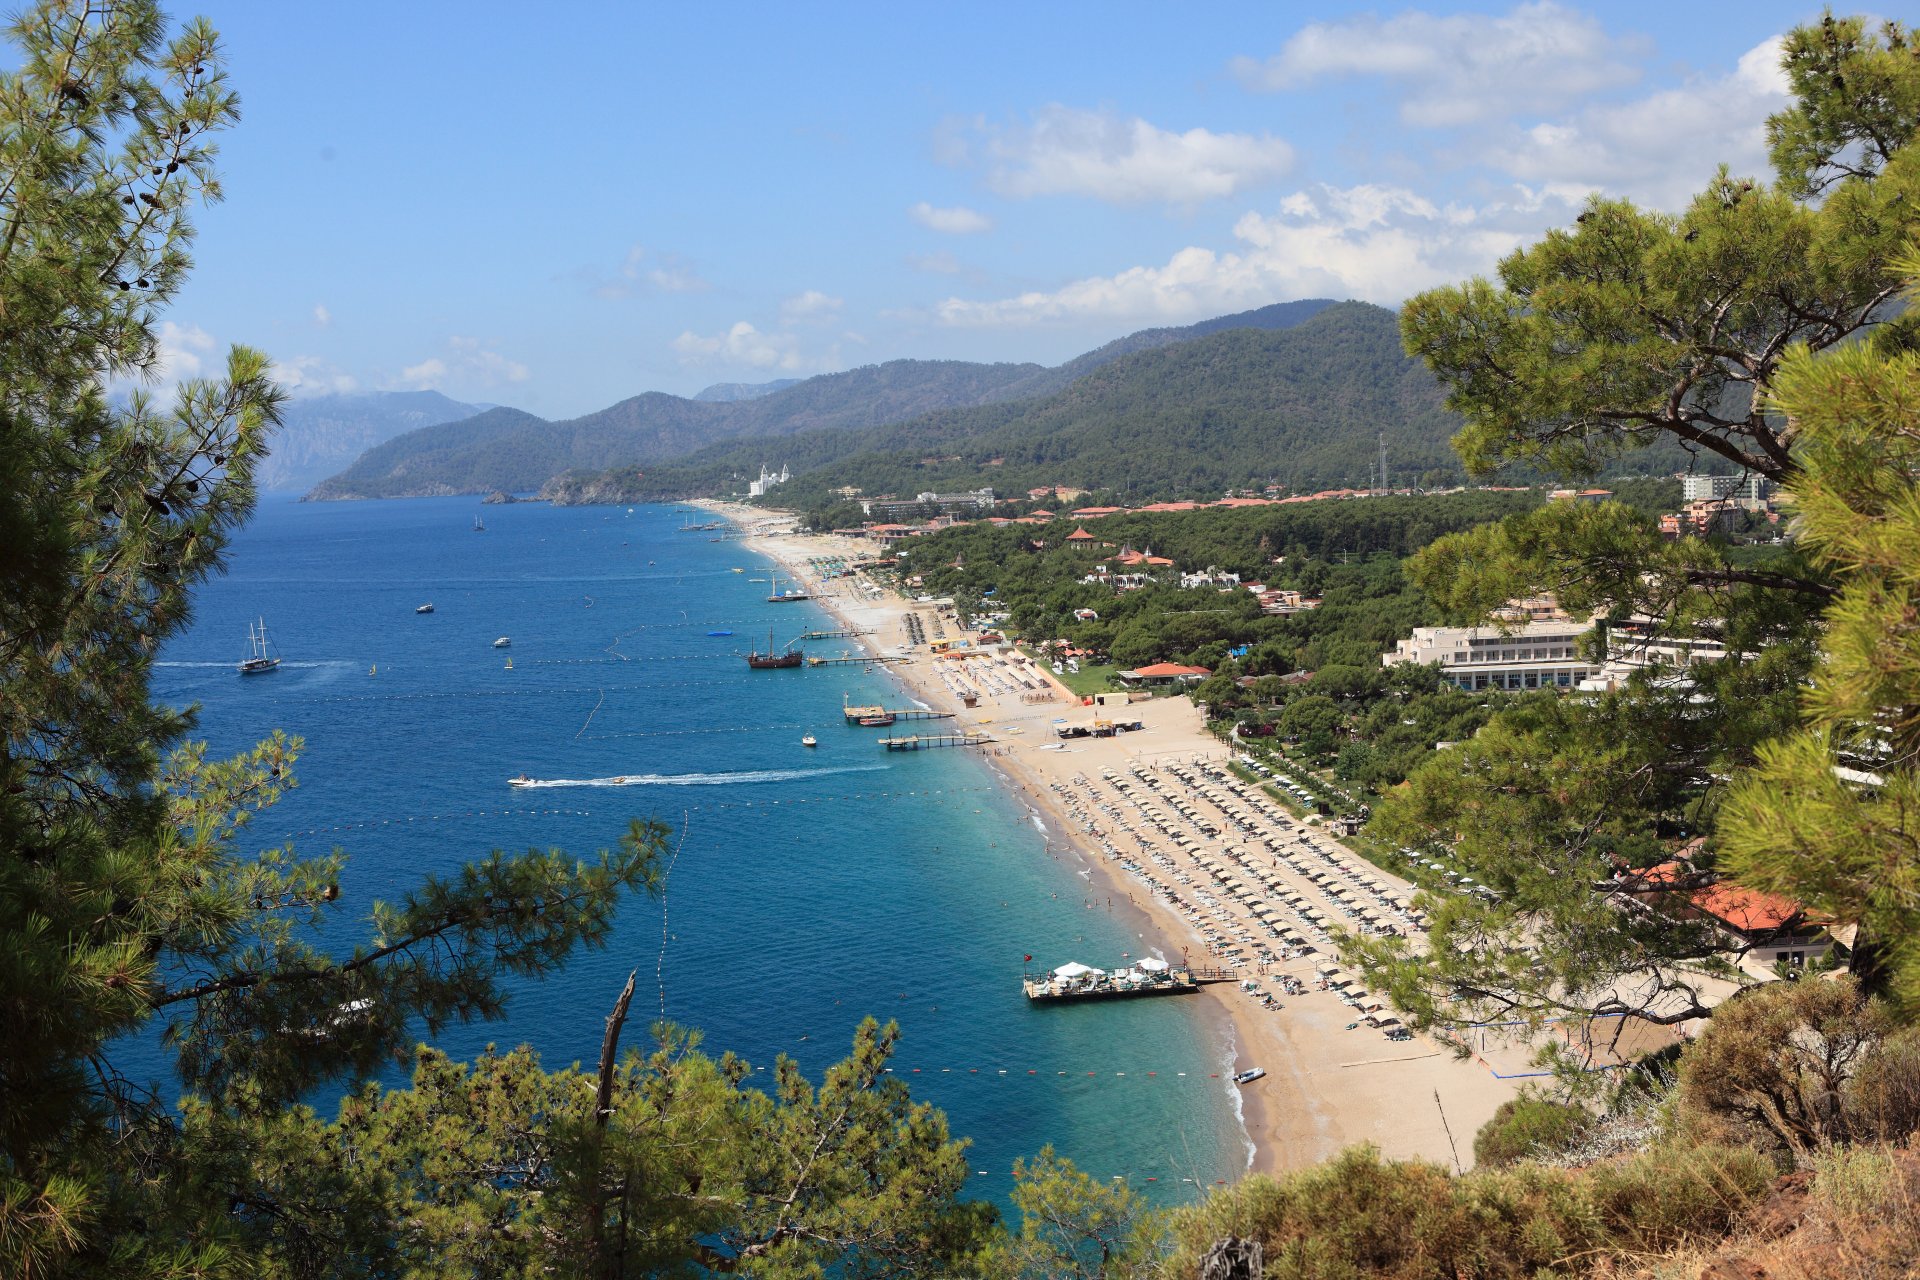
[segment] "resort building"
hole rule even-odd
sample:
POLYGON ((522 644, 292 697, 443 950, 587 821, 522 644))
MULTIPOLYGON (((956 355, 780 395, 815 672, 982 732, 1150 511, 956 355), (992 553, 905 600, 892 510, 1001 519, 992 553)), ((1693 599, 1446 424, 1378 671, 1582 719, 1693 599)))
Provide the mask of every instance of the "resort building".
POLYGON ((1568 620, 1539 620, 1503 630, 1493 627, 1421 627, 1382 657, 1383 665, 1438 664, 1444 676, 1463 690, 1502 689, 1573 688, 1599 671, 1599 667, 1580 656, 1578 641, 1591 624, 1568 620))
POLYGON ((1708 921, 1752 976, 1771 977, 1774 966, 1798 967, 1823 958, 1838 941, 1823 923, 1811 919, 1800 904, 1781 896, 1741 886, 1725 880, 1699 886, 1700 876, 1685 862, 1673 860, 1623 877, 1622 888, 1672 918, 1708 921))
POLYGON ((1162 662, 1118 673, 1116 677, 1124 683, 1146 687, 1170 687, 1194 684, 1208 677, 1211 673, 1209 668, 1162 662))
POLYGON ((930 491, 920 493, 911 499, 871 499, 862 502, 864 513, 882 520, 894 520, 903 516, 939 514, 974 513, 990 510, 995 504, 995 493, 990 487, 959 493, 944 494, 930 491))
POLYGON ((788 481, 791 477, 785 464, 779 473, 772 473, 763 464, 759 478, 749 483, 749 497, 763 497, 773 488, 788 481))

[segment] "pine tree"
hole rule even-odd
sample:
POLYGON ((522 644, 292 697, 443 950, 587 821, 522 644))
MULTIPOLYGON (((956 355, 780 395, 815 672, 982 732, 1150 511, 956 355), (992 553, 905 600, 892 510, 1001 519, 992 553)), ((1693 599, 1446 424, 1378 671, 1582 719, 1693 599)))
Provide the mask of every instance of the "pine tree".
POLYGON ((1407 303, 1402 333, 1449 386, 1449 403, 1468 420, 1455 445, 1473 471, 1521 461, 1577 476, 1641 446, 1678 443, 1708 467, 1769 477, 1804 502, 1805 546, 1750 548, 1663 540, 1649 518, 1623 504, 1557 504, 1434 543, 1409 569, 1456 620, 1484 620, 1507 598, 1553 591, 1570 610, 1599 617, 1590 647, 1620 655, 1638 628, 1670 641, 1718 640, 1729 656, 1678 672, 1657 666, 1608 695, 1570 700, 1534 694, 1500 715, 1471 741, 1433 758, 1382 806, 1377 831, 1403 845, 1444 844, 1492 897, 1453 896, 1437 906, 1427 948, 1367 940, 1353 950, 1405 1007, 1432 1024, 1627 1012, 1669 1023, 1703 1015, 1736 972, 1719 960, 1727 944, 1703 924, 1644 909, 1637 872, 1691 848, 1682 889, 1731 875, 1790 893, 1817 917, 1852 923, 1902 965, 1913 920, 1899 913, 1898 859, 1856 807, 1898 801, 1897 776, 1863 793, 1832 774, 1836 761, 1869 773, 1891 758, 1905 688, 1866 673, 1902 633, 1886 592, 1901 577, 1857 540, 1893 536, 1899 509, 1880 506, 1901 470, 1872 481, 1866 458, 1897 449, 1903 403, 1894 389, 1849 428, 1871 444, 1840 445, 1827 403, 1864 410, 1862 378, 1896 379, 1916 322, 1896 302, 1920 214, 1920 57, 1904 28, 1831 17, 1789 33, 1782 55, 1795 103, 1768 123, 1776 182, 1719 174, 1677 217, 1595 197, 1572 225, 1502 260, 1497 278, 1431 291, 1407 303), (1801 691, 1820 662, 1814 733, 1797 733, 1801 691), (1876 858, 1885 877, 1871 894, 1859 879, 1876 858))
MULTIPOLYGON (((1758 766, 1735 782, 1720 820, 1725 869, 1745 884, 1792 897, 1820 919, 1857 928, 1854 948, 1871 978, 1911 1016, 1920 1012, 1920 354, 1891 336, 1816 359, 1803 350, 1790 353, 1775 387, 1776 405, 1797 432, 1799 465, 1792 492, 1798 538, 1832 568, 1842 590, 1824 615, 1823 654, 1805 702, 1806 728, 1761 747, 1758 766)), ((1900 267, 1911 291, 1920 289, 1920 248, 1911 246, 1900 267)))
POLYGON ((299 742, 277 736, 234 761, 212 762, 185 740, 192 718, 155 702, 148 689, 153 652, 188 621, 192 587, 220 567, 228 535, 254 504, 252 475, 282 403, 261 353, 235 347, 220 378, 184 381, 168 404, 141 389, 115 405, 107 387, 161 371, 156 319, 186 277, 194 206, 219 196, 212 138, 238 117, 215 32, 197 20, 173 33, 149 0, 42 0, 10 26, 19 62, 0 77, 0 1274, 197 1274, 241 1264, 201 1211, 223 1200, 218 1161, 186 1140, 176 1115, 113 1068, 108 1044, 159 1020, 177 1051, 181 1079, 221 1115, 258 1117, 257 1137, 270 1132, 290 1100, 318 1083, 410 1055, 417 1027, 498 1014, 503 976, 548 973, 577 948, 606 938, 616 901, 654 876, 663 829, 637 822, 619 849, 579 863, 556 852, 495 853, 446 879, 428 879, 396 904, 358 903, 371 924, 367 940, 345 956, 319 949, 312 926, 354 899, 343 859, 241 851, 246 820, 289 786, 299 742))

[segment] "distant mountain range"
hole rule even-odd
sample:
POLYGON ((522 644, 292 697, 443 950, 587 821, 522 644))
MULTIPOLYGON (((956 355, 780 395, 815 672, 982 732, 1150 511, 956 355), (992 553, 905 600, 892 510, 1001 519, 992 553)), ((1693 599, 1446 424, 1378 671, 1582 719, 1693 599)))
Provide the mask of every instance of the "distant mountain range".
POLYGON ((407 431, 473 417, 488 407, 456 401, 431 390, 327 395, 293 399, 284 407, 282 428, 274 434, 270 453, 255 473, 262 490, 302 492, 345 467, 369 449, 407 431))
MULTIPOLYGON (((867 494, 962 490, 989 484, 1004 496, 1051 484, 1124 492, 1136 499, 1211 495, 1256 482, 1278 481, 1295 491, 1367 485, 1384 435, 1390 478, 1401 484, 1461 476, 1448 442, 1460 426, 1435 378, 1401 350, 1396 313, 1367 303, 1316 304, 1298 323, 1284 328, 1239 327, 1229 317, 1204 325, 1202 333, 1112 354, 1049 393, 1022 400, 954 408, 874 428, 805 431, 780 442, 776 460, 790 465, 796 478, 776 492, 780 505, 813 508, 830 504, 833 490, 851 484, 867 494)), ((559 478, 544 492, 561 502, 660 500, 733 489, 771 452, 765 440, 741 440, 715 445, 670 464, 559 478)))
POLYGON ((773 462, 786 437, 908 423, 947 410, 1021 402, 1056 393, 1092 371, 1127 356, 1231 328, 1281 328, 1298 323, 1332 304, 1324 299, 1287 303, 1184 327, 1141 331, 1058 366, 903 360, 808 379, 743 399, 737 393, 762 389, 726 383, 701 394, 737 396, 731 399, 691 399, 649 392, 579 418, 551 423, 514 410, 499 410, 412 430, 371 449, 346 469, 313 487, 314 500, 538 490, 560 475, 646 467, 694 454, 718 442, 745 438, 768 442, 752 452, 773 462))

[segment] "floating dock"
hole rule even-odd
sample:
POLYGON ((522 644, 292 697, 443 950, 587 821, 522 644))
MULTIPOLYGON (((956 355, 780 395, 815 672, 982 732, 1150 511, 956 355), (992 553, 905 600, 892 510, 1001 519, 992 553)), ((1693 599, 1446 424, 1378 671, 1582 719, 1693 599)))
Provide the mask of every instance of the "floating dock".
POLYGON ((1068 965, 1059 970, 1035 976, 1023 975, 1022 984, 1026 998, 1035 1003, 1062 1003, 1194 994, 1202 984, 1189 970, 1162 968, 1149 971, 1127 969, 1115 974, 1076 965, 1068 965))
POLYGON ((994 740, 984 733, 955 733, 948 734, 912 735, 901 737, 889 737, 878 739, 881 746, 890 751, 912 751, 948 747, 969 747, 986 745, 994 740))
POLYGON ((896 721, 905 720, 933 720, 953 718, 954 713, 936 711, 917 707, 905 708, 889 708, 877 705, 867 706, 851 706, 843 703, 843 712, 846 722, 851 725, 857 724, 863 719, 889 717, 896 721))

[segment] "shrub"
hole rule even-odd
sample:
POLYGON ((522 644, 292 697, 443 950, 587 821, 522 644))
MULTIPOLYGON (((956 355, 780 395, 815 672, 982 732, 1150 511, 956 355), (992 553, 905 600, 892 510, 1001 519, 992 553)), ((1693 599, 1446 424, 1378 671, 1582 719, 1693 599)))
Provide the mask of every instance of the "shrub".
POLYGON ((1475 1161, 1484 1168, 1511 1164, 1522 1159, 1565 1150, 1579 1139, 1594 1123, 1592 1116, 1582 1107, 1535 1097, 1520 1097, 1504 1102, 1474 1138, 1475 1161))
POLYGON ((1814 1152, 1838 1142, 1905 1139, 1920 1121, 1920 1033, 1899 1031, 1891 1011, 1850 979, 1769 984, 1722 1004, 1701 1038, 1682 1058, 1679 1098, 1682 1124, 1692 1132, 1719 1132, 1785 1149, 1799 1164, 1808 1164, 1814 1152))
POLYGON ((1371 1148, 1359 1146, 1322 1165, 1277 1179, 1255 1177, 1174 1215, 1168 1275, 1192 1276, 1208 1246, 1229 1234, 1261 1241, 1268 1280, 1529 1280, 1590 1275, 1602 1257, 1629 1257, 1709 1241, 1723 1235, 1772 1182, 1774 1167, 1764 1154, 1745 1148, 1660 1149, 1580 1171, 1523 1163, 1455 1176, 1421 1161, 1386 1162, 1371 1148))

